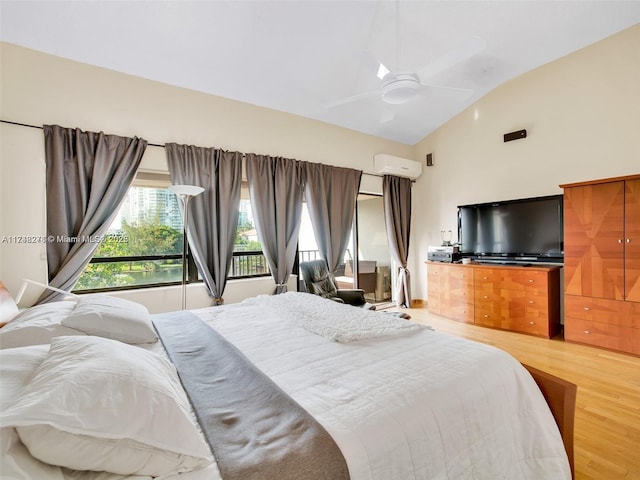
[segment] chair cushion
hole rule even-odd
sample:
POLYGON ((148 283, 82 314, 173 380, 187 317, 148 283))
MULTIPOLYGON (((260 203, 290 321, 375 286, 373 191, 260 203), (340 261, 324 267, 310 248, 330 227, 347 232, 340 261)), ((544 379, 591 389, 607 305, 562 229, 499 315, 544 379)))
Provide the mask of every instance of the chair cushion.
POLYGON ((335 297, 337 293, 337 289, 331 278, 328 276, 323 279, 318 281, 309 282, 311 293, 327 298, 335 297))

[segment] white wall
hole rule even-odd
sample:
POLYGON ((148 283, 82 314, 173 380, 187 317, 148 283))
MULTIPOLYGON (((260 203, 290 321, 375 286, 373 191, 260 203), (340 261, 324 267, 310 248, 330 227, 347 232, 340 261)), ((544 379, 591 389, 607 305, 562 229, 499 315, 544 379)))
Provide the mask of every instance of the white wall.
POLYGON ((426 270, 427 246, 440 244, 440 230, 454 230, 454 241, 457 236, 457 205, 479 202, 539 196, 562 193, 559 184, 640 173, 640 24, 616 35, 528 73, 499 87, 416 145, 415 158, 425 158, 426 153, 433 153, 435 166, 428 167, 414 186, 414 212, 412 229, 413 293, 416 298, 427 298, 426 270), (527 138, 503 143, 503 133, 527 129, 527 138))
MULTIPOLYGON (((427 298, 425 259, 428 245, 440 244, 440 229, 456 231, 456 206, 460 204, 561 193, 560 183, 640 173, 640 144, 637 131, 640 124, 640 24, 632 28, 526 74, 499 87, 413 147, 394 143, 323 123, 77 63, 3 43, 1 47, 0 108, 2 119, 32 124, 50 123, 129 136, 138 135, 153 143, 176 142, 289 157, 371 171, 373 154, 382 152, 423 161, 427 153, 433 153, 435 166, 426 168, 414 186, 410 265, 414 298, 427 298), (503 144, 503 133, 527 128, 528 138, 503 144)), ((44 169, 42 131, 0 124, 0 235, 44 235, 44 169)), ((0 243, 0 277, 15 295, 23 277, 45 281, 44 245, 0 243)), ((252 289, 243 283, 231 282, 224 293, 228 303, 271 289, 258 281, 252 289)), ((156 289, 131 293, 153 309, 169 307, 166 292, 156 289)), ((143 161, 148 168, 163 169, 163 149, 149 147, 143 161)), ((361 190, 377 193, 381 191, 379 178, 364 176, 361 190)), ((194 306, 206 305, 208 301, 201 291, 194 294, 194 306)))
MULTIPOLYGON (((66 60, 8 44, 1 43, 0 108, 2 119, 34 125, 53 124, 128 136, 140 136, 153 143, 173 142, 295 158, 302 160, 361 169, 366 172, 372 172, 374 154, 382 152, 410 158, 413 148, 324 123, 231 100, 204 94, 66 60)), ((45 207, 44 196, 45 174, 42 130, 0 123, 0 236, 28 235, 40 237, 45 235, 45 207)), ((0 277, 15 296, 23 278, 46 282, 45 243, 21 244, 0 242, 0 277)), ((180 305, 179 288, 168 289, 147 289, 119 294, 137 299, 154 311, 173 310, 180 305)), ((226 303, 233 303, 247 297, 273 291, 272 282, 258 279, 229 282, 224 295, 226 303)), ((143 169, 167 171, 163 148, 149 147, 143 159, 143 169)), ((189 287, 189 307, 205 306, 210 303, 202 285, 189 287)), ((380 178, 364 176, 363 186, 366 191, 380 192, 380 178)), ((39 293, 30 287, 25 297, 25 305, 35 299, 39 293)))

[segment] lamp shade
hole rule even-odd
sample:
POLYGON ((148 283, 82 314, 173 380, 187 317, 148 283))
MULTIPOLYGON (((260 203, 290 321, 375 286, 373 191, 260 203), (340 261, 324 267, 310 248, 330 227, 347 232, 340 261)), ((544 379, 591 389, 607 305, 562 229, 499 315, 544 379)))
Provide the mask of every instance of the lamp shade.
POLYGON ((172 185, 167 188, 177 195, 184 196, 194 196, 198 195, 204 191, 204 188, 199 186, 189 185, 172 185))

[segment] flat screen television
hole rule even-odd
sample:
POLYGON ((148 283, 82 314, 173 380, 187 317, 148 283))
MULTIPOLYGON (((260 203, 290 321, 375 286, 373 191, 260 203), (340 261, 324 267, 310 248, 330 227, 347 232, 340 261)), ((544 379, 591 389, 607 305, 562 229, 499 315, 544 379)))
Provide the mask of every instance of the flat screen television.
POLYGON ((473 257, 481 260, 551 262, 555 263, 563 261, 563 195, 550 196, 458 206, 458 221, 460 250, 463 257, 473 257))

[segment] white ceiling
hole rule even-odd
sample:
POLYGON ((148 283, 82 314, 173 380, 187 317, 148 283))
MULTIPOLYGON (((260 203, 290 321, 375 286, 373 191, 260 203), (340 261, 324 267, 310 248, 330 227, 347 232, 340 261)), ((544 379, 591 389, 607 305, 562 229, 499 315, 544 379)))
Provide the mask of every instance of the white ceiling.
POLYGON ((0 39, 7 42, 105 68, 311 118, 399 142, 412 145, 497 86, 510 79, 640 22, 640 1, 432 1, 388 0, 330 1, 326 0, 198 1, 0 1, 0 39), (376 76, 377 60, 396 72, 423 72, 421 83, 471 90, 424 88, 417 100, 401 105, 386 104, 377 94, 339 105, 339 99, 381 89, 381 82, 376 76), (456 63, 453 57, 470 41, 482 48, 477 54, 456 63))

